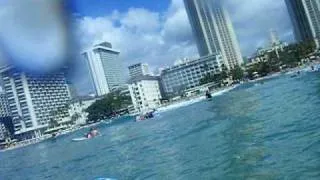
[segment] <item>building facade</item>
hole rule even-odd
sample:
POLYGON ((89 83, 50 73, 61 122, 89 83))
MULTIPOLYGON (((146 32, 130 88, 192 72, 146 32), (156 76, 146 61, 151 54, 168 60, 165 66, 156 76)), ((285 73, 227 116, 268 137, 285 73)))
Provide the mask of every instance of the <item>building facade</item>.
POLYGON ((71 102, 69 108, 69 112, 71 120, 71 121, 75 121, 73 123, 76 125, 83 125, 87 123, 87 118, 88 114, 85 110, 97 100, 93 98, 92 99, 80 100, 76 100, 71 102))
POLYGON ((135 111, 140 113, 144 113, 151 110, 158 108, 161 104, 161 99, 162 99, 158 77, 150 76, 142 76, 144 77, 139 76, 141 77, 135 79, 131 79, 129 83, 129 88, 130 94, 135 111))
POLYGON ((131 65, 128 67, 129 71, 130 78, 133 78, 141 76, 150 75, 149 68, 148 64, 144 63, 139 63, 131 65))
POLYGON ((286 3, 288 10, 294 29, 295 38, 297 42, 304 41, 315 40, 316 44, 319 49, 320 27, 320 1, 316 0, 286 0, 286 3))
POLYGON ((211 54, 222 54, 227 68, 231 69, 244 63, 243 61, 239 46, 234 30, 233 26, 228 13, 219 0, 184 0, 185 7, 188 15, 189 20, 196 42, 198 50, 200 56, 205 56, 211 54))
POLYGON ((61 123, 65 123, 59 120, 68 116, 69 116, 67 108, 65 108, 70 99, 70 95, 66 81, 65 74, 64 72, 58 72, 48 75, 35 75, 20 71, 11 67, 6 67, 1 70, 1 74, 4 85, 4 89, 6 93, 14 127, 15 135, 23 139, 32 138, 41 136, 43 132, 48 126, 50 120, 55 119, 61 123))
POLYGON ((222 71, 224 61, 221 55, 208 55, 210 56, 205 56, 195 60, 185 61, 181 64, 170 67, 162 70, 161 77, 161 81, 163 88, 164 93, 168 95, 180 92, 189 89, 196 87, 200 85, 200 80, 208 74, 216 74, 222 71))
POLYGON ((124 79, 122 69, 122 64, 120 61, 119 56, 120 52, 112 48, 112 44, 105 42, 100 44, 99 44, 90 49, 86 51, 82 54, 86 61, 88 66, 91 77, 97 96, 101 96, 109 93, 110 92, 122 87, 124 84, 124 79))
POLYGON ((0 92, 0 142, 5 140, 6 139, 11 137, 14 135, 14 131, 13 126, 11 115, 7 98, 6 94, 4 92, 0 92))
POLYGON ((6 92, 0 92, 0 117, 7 117, 11 116, 8 102, 7 97, 5 93, 6 92))
POLYGON ((303 3, 306 10, 307 18, 311 28, 312 36, 315 40, 318 49, 320 46, 320 1, 318 0, 304 0, 303 3))

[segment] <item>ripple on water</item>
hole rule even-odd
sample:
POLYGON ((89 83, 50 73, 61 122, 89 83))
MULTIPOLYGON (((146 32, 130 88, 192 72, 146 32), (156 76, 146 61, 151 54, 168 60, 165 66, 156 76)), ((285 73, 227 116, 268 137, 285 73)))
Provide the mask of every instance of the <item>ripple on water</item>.
POLYGON ((240 87, 221 96, 214 97, 213 101, 204 101, 163 113, 154 119, 138 123, 133 123, 133 118, 99 129, 105 136, 85 142, 75 143, 70 143, 72 136, 66 136, 55 142, 47 142, 27 148, 0 154, 0 165, 0 179, 9 179, 3 177, 14 177, 10 179, 31 179, 31 174, 37 174, 37 179, 94 179, 94 177, 113 177, 117 179, 259 179, 320 179, 319 163, 320 151, 320 105, 320 82, 315 74, 310 73, 296 79, 283 76, 267 81, 261 86, 246 85, 240 87))

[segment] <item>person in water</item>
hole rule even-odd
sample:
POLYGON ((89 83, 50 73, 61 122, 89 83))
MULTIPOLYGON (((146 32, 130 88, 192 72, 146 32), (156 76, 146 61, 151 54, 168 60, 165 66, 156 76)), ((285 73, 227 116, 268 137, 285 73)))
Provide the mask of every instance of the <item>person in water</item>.
POLYGON ((89 132, 86 134, 86 138, 89 138, 87 139, 92 138, 96 136, 99 135, 99 131, 98 133, 97 129, 93 128, 91 128, 89 132))
POLYGON ((90 139, 91 137, 92 139, 92 135, 91 132, 88 132, 86 136, 86 138, 90 139))
POLYGON ((91 131, 91 135, 94 137, 98 135, 99 135, 99 133, 97 129, 96 128, 92 128, 91 131))

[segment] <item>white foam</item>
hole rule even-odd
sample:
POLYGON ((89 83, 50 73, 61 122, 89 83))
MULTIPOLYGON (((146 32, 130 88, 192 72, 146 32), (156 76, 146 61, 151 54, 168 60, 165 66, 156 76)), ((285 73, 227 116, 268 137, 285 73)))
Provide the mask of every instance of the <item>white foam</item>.
MULTIPOLYGON (((172 110, 183 107, 196 103, 202 101, 206 99, 205 96, 201 96, 193 99, 183 101, 172 104, 167 106, 161 107, 157 109, 157 112, 165 112, 171 110, 172 110)), ((214 97, 219 96, 224 94, 225 93, 230 91, 239 86, 237 85, 230 87, 213 93, 211 94, 213 98, 214 97)))

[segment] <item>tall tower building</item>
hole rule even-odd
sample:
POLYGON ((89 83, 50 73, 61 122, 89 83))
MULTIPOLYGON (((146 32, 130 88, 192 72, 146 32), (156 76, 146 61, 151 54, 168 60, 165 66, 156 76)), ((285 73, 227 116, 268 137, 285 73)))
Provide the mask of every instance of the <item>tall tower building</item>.
POLYGON ((189 20, 196 42, 198 50, 200 56, 205 56, 211 54, 221 54, 224 59, 224 63, 229 69, 234 67, 243 63, 243 61, 239 46, 234 30, 233 26, 228 13, 219 0, 184 0, 185 7, 188 15, 189 20))
POLYGON ((315 41, 318 48, 320 47, 320 1, 318 0, 304 0, 303 3, 306 10, 306 12, 309 24, 310 24, 312 35, 315 41))
POLYGON ((47 128, 51 119, 59 119, 59 123, 68 123, 68 111, 66 107, 70 100, 70 95, 66 81, 65 72, 58 72, 46 75, 36 75, 20 71, 12 67, 3 67, 0 71, 11 114, 14 127, 15 135, 23 139, 35 137, 39 137, 47 128))
POLYGON ((292 23, 294 28, 294 32, 296 41, 302 41, 315 40, 318 47, 319 47, 320 29, 320 1, 318 0, 286 0, 286 3, 292 23))
POLYGON ((88 65, 91 77, 96 93, 96 95, 101 96, 124 86, 125 82, 124 83, 124 78, 122 74, 122 64, 119 60, 119 56, 120 52, 114 49, 112 49, 112 45, 108 42, 104 42, 95 46, 83 53, 83 55, 88 65))

